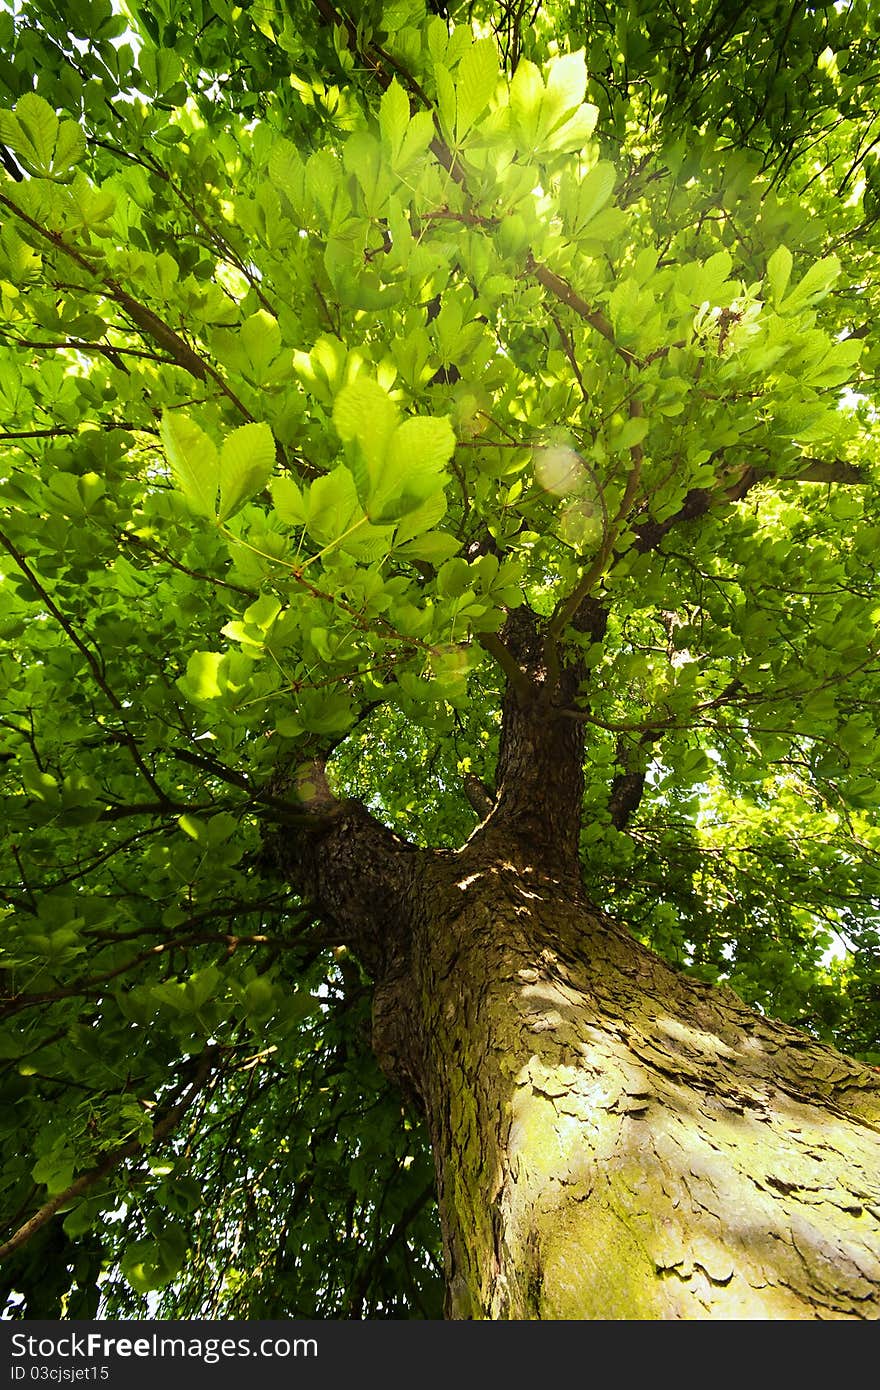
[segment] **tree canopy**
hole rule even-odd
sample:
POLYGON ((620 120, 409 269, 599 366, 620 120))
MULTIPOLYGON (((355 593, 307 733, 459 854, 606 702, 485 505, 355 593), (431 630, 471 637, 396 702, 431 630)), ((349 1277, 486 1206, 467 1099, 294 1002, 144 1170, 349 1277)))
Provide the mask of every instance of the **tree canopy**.
POLYGON ((675 966, 873 1066, 880 1065, 880 839, 876 421, 880 15, 869 3, 504 3, 168 0, 0 3, 0 636, 0 752, 4 782, 0 1187, 12 1316, 439 1317, 443 1292, 431 1155, 417 1110, 381 1073, 370 1049, 371 964, 279 872, 278 840, 315 833, 334 799, 354 798, 411 843, 455 850, 491 808, 503 693, 523 678, 505 624, 524 602, 543 620, 548 670, 576 652, 585 674, 566 714, 586 732, 582 871, 594 903, 675 966))

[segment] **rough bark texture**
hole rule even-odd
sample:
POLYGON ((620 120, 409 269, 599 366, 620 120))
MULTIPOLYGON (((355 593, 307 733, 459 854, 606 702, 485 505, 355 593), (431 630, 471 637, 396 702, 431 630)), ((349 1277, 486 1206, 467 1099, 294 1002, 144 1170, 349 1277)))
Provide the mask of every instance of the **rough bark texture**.
POLYGON ((581 725, 558 712, 570 705, 581 674, 572 665, 548 673, 536 624, 523 614, 509 624, 504 638, 526 678, 506 700, 495 799, 487 818, 458 853, 415 851, 353 804, 339 805, 321 831, 278 847, 289 879, 347 934, 375 978, 374 1046, 381 1064, 424 1108, 434 1148, 445 1250, 449 1317, 503 1319, 880 1318, 880 1079, 875 1072, 749 1010, 731 993, 679 975, 593 908, 580 881, 577 858, 583 751, 581 725))
POLYGON ((448 1312, 454 1317, 599 1319, 880 1317, 880 1100, 875 1075, 788 1029, 755 1017, 735 996, 676 975, 623 931, 598 919, 567 885, 511 855, 485 859, 474 849, 432 867, 424 887, 411 968, 419 993, 422 1090, 436 1156, 450 1292, 448 1312))

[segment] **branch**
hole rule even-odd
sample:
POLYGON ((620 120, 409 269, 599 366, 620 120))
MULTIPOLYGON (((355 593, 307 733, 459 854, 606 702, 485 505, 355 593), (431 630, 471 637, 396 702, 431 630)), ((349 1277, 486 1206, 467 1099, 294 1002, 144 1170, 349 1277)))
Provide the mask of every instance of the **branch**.
POLYGON ((0 194, 0 202, 28 226, 74 262, 90 276, 98 281, 110 298, 119 305, 134 323, 169 353, 175 363, 197 379, 203 381, 209 376, 247 421, 252 421, 253 417, 213 365, 202 358, 168 325, 152 310, 138 302, 112 278, 104 278, 88 258, 64 241, 62 236, 44 227, 5 195, 0 194))
POLYGON ((346 32, 349 44, 353 51, 358 54, 377 78, 384 91, 390 84, 392 79, 387 76, 379 62, 374 59, 367 49, 359 46, 357 27, 349 16, 337 10, 329 0, 313 0, 315 7, 325 23, 337 28, 343 28, 346 32))
POLYGON ((836 483, 843 485, 865 485, 869 480, 866 470, 860 466, 841 459, 825 460, 812 457, 806 457, 801 460, 801 465, 795 473, 778 475, 757 471, 757 481, 836 483))
MULTIPOLYGON (((12 995, 3 1000, 0 1017, 10 1017, 27 1009, 72 998, 104 994, 104 985, 169 951, 201 945, 225 944, 227 956, 234 953, 240 945, 272 946, 276 949, 288 947, 291 943, 283 938, 274 938, 262 933, 244 935, 191 932, 161 941, 145 949, 122 964, 71 985, 40 993, 12 995)), ((229 915, 205 913, 201 917, 229 915)), ((130 939, 123 936, 120 940, 130 939)))
POLYGON ((349 1294, 348 1308, 350 1316, 357 1317, 362 1308, 372 1278, 376 1269, 381 1268, 396 1243, 405 1233, 410 1225, 436 1193, 436 1187, 433 1179, 411 1202, 394 1224, 382 1242, 372 1250, 369 1260, 354 1284, 349 1294))
POLYGON ((463 780, 463 789, 466 797, 473 810, 481 820, 485 819, 495 807, 495 796, 481 778, 472 773, 467 773, 463 780))
POLYGON ((634 549, 641 553, 656 549, 665 535, 682 522, 695 520, 705 515, 715 506, 742 500, 757 483, 800 483, 804 482, 864 486, 869 480, 865 468, 841 459, 826 460, 808 457, 802 460, 794 473, 784 475, 750 466, 732 485, 714 489, 690 489, 677 513, 662 522, 648 521, 632 527, 637 537, 634 549))
POLYGON ((317 810, 312 831, 276 832, 265 839, 265 859, 275 872, 293 888, 306 908, 314 907, 343 942, 353 946, 369 974, 376 980, 383 979, 407 936, 414 875, 424 853, 386 827, 357 800, 336 801, 326 784, 321 763, 317 760, 308 779, 317 810))
POLYGON ((611 324, 601 311, 593 308, 584 300, 575 291, 568 283, 545 266, 535 261, 530 252, 526 261, 526 269, 536 280, 562 303, 573 310, 611 344, 615 352, 628 366, 638 361, 635 354, 618 343, 611 324))
POLYGON ((521 702, 529 699, 534 693, 534 687, 527 674, 516 660, 510 649, 495 632, 482 632, 475 634, 476 640, 488 654, 492 656, 506 676, 508 684, 516 693, 521 702))
POLYGON ((25 338, 3 334, 3 340, 11 346, 43 351, 75 350, 87 354, 101 355, 109 359, 113 365, 127 371, 123 364, 115 359, 125 355, 173 365, 173 359, 149 350, 126 347, 115 347, 110 344, 74 339, 51 341, 35 341, 25 338))
POLYGON ((640 737, 634 750, 621 736, 617 739, 616 758, 623 770, 614 777, 610 788, 608 806, 612 824, 619 832, 624 830, 640 805, 644 791, 646 772, 642 750, 657 742, 661 735, 660 729, 647 729, 640 737), (637 761, 638 766, 632 766, 633 758, 637 761))
MULTIPOLYGON (((133 1140, 114 1149, 96 1166, 84 1173, 62 1192, 55 1195, 30 1217, 0 1249, 0 1263, 14 1254, 61 1209, 86 1192, 126 1159, 147 1147, 139 1140, 133 1140)), ((161 1141, 174 1129, 204 1086, 213 1067, 218 1047, 208 1047, 202 1055, 194 1077, 188 1089, 181 1083, 172 1095, 172 1103, 154 1127, 150 1143, 161 1141)))
MULTIPOLYGON (((5 441, 47 438, 80 435, 79 427, 63 427, 59 426, 52 428, 10 432, 0 432, 0 439, 5 441)), ((110 430, 117 429, 132 432, 137 432, 157 435, 158 431, 152 427, 125 421, 103 421, 99 420, 95 422, 103 429, 110 430)))
MULTIPOLYGON (((96 823, 107 822, 115 823, 121 820, 139 816, 163 816, 196 815, 217 810, 217 801, 198 804, 184 803, 167 799, 156 802, 134 803, 108 803, 96 818, 96 823)), ((25 803, 28 808, 33 805, 33 801, 25 803)))
POLYGON ((166 182, 196 222, 201 225, 214 250, 240 270, 263 307, 273 317, 277 317, 277 308, 267 298, 254 274, 232 245, 208 223, 196 205, 190 201, 180 186, 160 163, 152 155, 142 159, 128 151, 97 140, 93 142, 113 151, 118 155, 131 160, 166 182))
MULTIPOLYGON (((684 521, 694 520, 706 514, 715 501, 724 501, 739 500, 730 498, 726 493, 717 493, 709 489, 692 489, 687 494, 681 507, 675 514, 662 522, 650 521, 636 525, 632 528, 636 536, 635 548, 638 553, 644 553, 656 548, 665 535, 674 527, 684 521)), ((748 488, 747 486, 739 496, 744 496, 748 488)))
POLYGON ((173 758, 189 764, 247 792, 251 802, 266 806, 278 812, 278 819, 289 825, 300 825, 315 829, 320 823, 320 816, 314 812, 296 810, 287 802, 277 798, 268 791, 255 787, 248 777, 205 755, 196 754, 187 749, 171 748, 170 753, 173 758))
MULTIPOLYGON (((562 343, 564 353, 570 365, 584 403, 589 405, 590 398, 585 386, 580 368, 571 338, 561 321, 557 313, 551 309, 549 315, 556 328, 562 343)), ((597 489, 601 499, 602 495, 601 489, 597 489)))
POLYGON ((142 839, 165 831, 166 827, 159 825, 140 829, 133 834, 119 841, 92 858, 84 867, 73 869, 62 877, 51 882, 38 885, 40 893, 52 893, 67 884, 91 875, 95 869, 118 853, 122 852, 142 839))
POLYGON ((150 554, 163 560, 174 568, 191 578, 209 583, 215 586, 225 588, 238 593, 252 600, 258 596, 256 591, 216 576, 193 570, 180 562, 166 550, 151 544, 142 537, 129 533, 123 533, 118 538, 119 542, 139 546, 150 554))
POLYGON ((129 316, 137 326, 141 328, 167 351, 177 364, 197 379, 204 380, 209 376, 248 422, 253 422, 253 417, 214 366, 202 358, 172 329, 150 309, 137 301, 114 280, 108 279, 105 283, 111 296, 129 316))

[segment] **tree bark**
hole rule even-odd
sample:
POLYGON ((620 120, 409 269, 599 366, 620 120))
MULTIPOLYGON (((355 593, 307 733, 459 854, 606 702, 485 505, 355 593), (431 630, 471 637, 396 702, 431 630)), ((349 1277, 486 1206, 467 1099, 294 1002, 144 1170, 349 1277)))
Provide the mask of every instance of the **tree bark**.
POLYGON ((465 851, 427 872, 412 956, 412 977, 418 1000, 421 1093, 435 1150, 451 1317, 504 1319, 845 1318, 880 1317, 880 1090, 875 1073, 746 1008, 733 994, 676 974, 623 930, 597 916, 572 887, 517 856, 465 851))
MULTIPOLYGON (((506 697, 494 805, 467 844, 457 852, 415 850, 353 803, 338 805, 314 834, 277 844, 278 857, 291 882, 345 933, 375 979, 373 1045, 381 1065, 424 1110, 434 1151, 446 1265, 448 1317, 474 1319, 835 1319, 880 1317, 880 1078, 875 1071, 747 1008, 733 993, 678 974, 592 905, 580 877, 577 852, 582 794, 583 726, 559 713, 571 705, 583 673, 546 653, 537 622, 520 611, 503 635, 525 678, 506 697)), ((605 620, 594 610, 581 617, 597 631, 605 620)))

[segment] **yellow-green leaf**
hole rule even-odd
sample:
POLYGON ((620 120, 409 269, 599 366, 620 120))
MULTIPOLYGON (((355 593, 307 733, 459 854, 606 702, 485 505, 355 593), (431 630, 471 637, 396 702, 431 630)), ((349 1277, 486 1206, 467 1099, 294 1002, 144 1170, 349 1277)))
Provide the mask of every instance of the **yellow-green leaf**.
POLYGON ((339 435, 346 442, 358 441, 372 475, 379 470, 390 438, 399 417, 397 407, 376 380, 362 374, 341 389, 333 406, 333 421, 339 435))
POLYGON ((421 505, 401 519, 397 527, 396 545, 401 545, 435 526, 445 515, 447 508, 447 502, 444 490, 438 490, 430 495, 421 505))
POLYGON ((778 304, 787 289, 791 274, 793 262, 792 254, 785 245, 780 245, 769 258, 767 264, 767 274, 772 292, 774 302, 778 304))
POLYGON ((407 419, 394 430, 387 452, 388 464, 406 466, 411 477, 438 473, 450 459, 455 447, 455 437, 448 417, 433 417, 421 416, 407 419))
POLYGON ((268 425, 261 422, 247 424, 236 429, 226 438, 221 451, 219 467, 220 501, 218 520, 224 521, 265 486, 274 468, 275 446, 272 433, 268 425))
POLYGON ((459 64, 457 76, 457 134, 460 139, 468 132, 477 118, 484 110, 493 96, 498 78, 499 68, 497 49, 494 39, 487 37, 476 42, 466 51, 459 64))
POLYGON ((215 444, 196 423, 180 412, 164 411, 161 422, 160 435, 174 478, 192 510, 201 515, 214 517, 219 477, 219 462, 215 444))
POLYGON ((379 122, 383 145, 393 164, 400 151, 410 122, 410 107, 409 100, 400 84, 395 77, 383 95, 380 103, 379 122))

